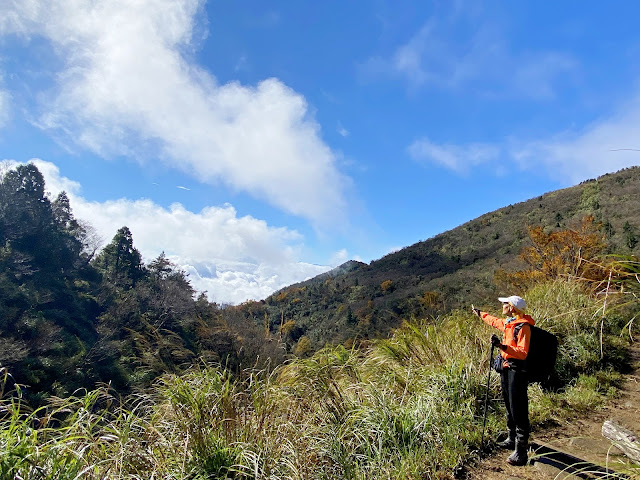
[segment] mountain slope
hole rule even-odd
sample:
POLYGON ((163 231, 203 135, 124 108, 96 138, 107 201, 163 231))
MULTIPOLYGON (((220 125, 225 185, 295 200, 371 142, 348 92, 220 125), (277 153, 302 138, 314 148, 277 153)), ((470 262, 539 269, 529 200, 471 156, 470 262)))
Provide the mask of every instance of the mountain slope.
POLYGON ((630 253, 637 253, 640 228, 640 167, 634 167, 584 182, 576 186, 556 191, 488 213, 449 231, 385 256, 368 264, 351 261, 330 272, 281 290, 261 302, 251 302, 243 307, 247 317, 266 326, 286 344, 289 350, 299 354, 321 347, 326 343, 349 343, 354 339, 385 335, 403 319, 414 317, 424 317, 474 302, 479 303, 500 293, 492 280, 497 269, 511 271, 525 267, 519 255, 523 247, 529 245, 528 226, 543 226, 546 230, 575 228, 587 214, 601 224, 610 251, 630 253))

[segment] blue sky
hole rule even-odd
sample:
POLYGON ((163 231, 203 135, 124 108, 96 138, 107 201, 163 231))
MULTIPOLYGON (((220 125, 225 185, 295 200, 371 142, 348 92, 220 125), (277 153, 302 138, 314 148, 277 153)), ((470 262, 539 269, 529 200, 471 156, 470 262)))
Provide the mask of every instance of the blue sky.
POLYGON ((64 189, 69 193, 76 216, 92 225, 104 246, 122 225, 130 226, 135 244, 148 262, 163 251, 190 275, 193 285, 217 302, 232 303, 261 298, 286 285, 308 278, 350 259, 368 261, 455 227, 486 212, 640 162, 640 4, 636 2, 442 1, 257 1, 141 0, 65 1, 9 0, 0 3, 0 159, 7 166, 33 161, 40 165, 52 194, 64 189))

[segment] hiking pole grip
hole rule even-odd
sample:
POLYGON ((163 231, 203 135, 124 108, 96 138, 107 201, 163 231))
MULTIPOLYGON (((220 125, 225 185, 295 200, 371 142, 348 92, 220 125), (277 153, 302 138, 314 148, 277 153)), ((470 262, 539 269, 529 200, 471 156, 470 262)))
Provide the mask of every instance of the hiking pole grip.
POLYGON ((488 401, 490 378, 493 360, 494 350, 495 347, 492 342, 491 346, 489 364, 489 369, 488 373, 486 389, 485 398, 484 410, 483 427, 481 439, 481 449, 484 444, 485 426, 486 428, 487 411, 488 401))

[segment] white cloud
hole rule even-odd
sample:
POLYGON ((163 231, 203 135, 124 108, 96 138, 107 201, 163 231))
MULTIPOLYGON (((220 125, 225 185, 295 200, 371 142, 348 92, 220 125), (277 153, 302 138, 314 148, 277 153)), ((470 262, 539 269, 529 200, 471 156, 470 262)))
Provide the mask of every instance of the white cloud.
POLYGON ((341 249, 333 254, 331 258, 329 263, 332 267, 336 267, 341 265, 346 262, 350 259, 348 253, 349 252, 345 249, 341 249))
POLYGON ((515 96, 538 99, 555 97, 558 81, 565 81, 578 66, 577 61, 566 53, 555 51, 514 51, 496 20, 477 12, 472 14, 445 3, 449 9, 428 19, 418 31, 405 43, 397 47, 390 55, 371 58, 362 65, 362 70, 369 76, 400 76, 412 88, 435 88, 473 91, 484 95, 515 96))
POLYGON ((395 246, 387 249, 387 252, 384 254, 387 255, 398 252, 404 248, 406 247, 399 246, 395 246))
POLYGON ((563 76, 568 75, 570 81, 573 73, 578 69, 578 62, 570 55, 558 52, 543 52, 536 54, 529 54, 524 57, 524 61, 520 62, 514 58, 509 60, 513 67, 512 74, 507 76, 508 80, 512 83, 512 88, 517 92, 536 99, 548 99, 556 97, 557 84, 563 76))
POLYGON ((310 113, 305 98, 274 78, 266 79, 255 86, 243 86, 238 83, 218 84, 216 78, 192 62, 190 52, 194 47, 193 37, 204 2, 197 0, 137 0, 106 0, 101 2, 41 0, 16 0, 0 5, 0 34, 17 34, 26 37, 41 36, 50 41, 54 52, 66 63, 56 77, 57 87, 38 94, 43 100, 39 126, 59 133, 64 132, 65 138, 102 155, 123 155, 161 159, 168 164, 212 185, 221 180, 234 188, 248 192, 292 214, 305 217, 321 227, 342 220, 346 211, 345 192, 350 180, 337 171, 335 153, 320 139, 319 126, 310 113))
POLYGON ((640 165, 640 151, 634 151, 640 148, 640 93, 609 117, 600 119, 578 131, 561 133, 553 138, 524 143, 512 148, 512 156, 521 168, 531 170, 543 168, 547 171, 549 176, 567 184, 572 184, 607 173, 631 166, 640 165))
POLYGON ((9 119, 10 113, 10 94, 6 91, 0 90, 0 128, 4 127, 7 123, 9 119))
POLYGON ((503 170, 508 163, 524 171, 533 171, 544 174, 565 185, 572 185, 591 178, 632 166, 640 165, 640 93, 608 117, 603 117, 579 130, 564 132, 553 137, 531 141, 520 139, 511 139, 504 144, 436 144, 427 138, 419 139, 408 147, 409 154, 416 161, 436 164, 461 174, 466 174, 479 165, 488 165, 497 170, 503 170))
POLYGON ((467 173, 474 166, 492 161, 500 155, 500 149, 493 145, 477 143, 463 146, 448 144, 437 144, 431 141, 427 138, 423 138, 416 141, 408 147, 408 152, 413 159, 422 163, 426 162, 436 164, 460 173, 467 173))
MULTIPOLYGON (((167 209, 145 199, 139 200, 119 199, 101 203, 88 201, 81 197, 81 185, 60 175, 58 167, 52 163, 36 159, 32 160, 45 177, 47 191, 54 197, 63 189, 68 193, 75 216, 90 223, 107 244, 119 228, 125 225, 132 231, 134 243, 148 263, 164 251, 168 258, 190 274, 191 284, 199 291, 208 291, 209 298, 220 303, 238 303, 248 299, 261 299, 279 289, 327 271, 330 267, 306 263, 299 258, 304 239, 297 231, 270 226, 264 221, 249 216, 239 217, 233 206, 208 207, 197 213, 188 210, 177 202, 167 209)), ((6 168, 17 166, 18 162, 4 161, 1 165, 6 168)))

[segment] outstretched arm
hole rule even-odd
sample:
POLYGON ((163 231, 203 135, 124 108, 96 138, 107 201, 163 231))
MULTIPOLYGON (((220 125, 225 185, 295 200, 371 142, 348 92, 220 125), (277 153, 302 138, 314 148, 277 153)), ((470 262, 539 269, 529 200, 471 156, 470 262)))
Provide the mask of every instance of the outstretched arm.
POLYGON ((504 332, 505 326, 505 320, 501 318, 493 316, 488 313, 484 312, 480 312, 480 318, 486 323, 504 332))

